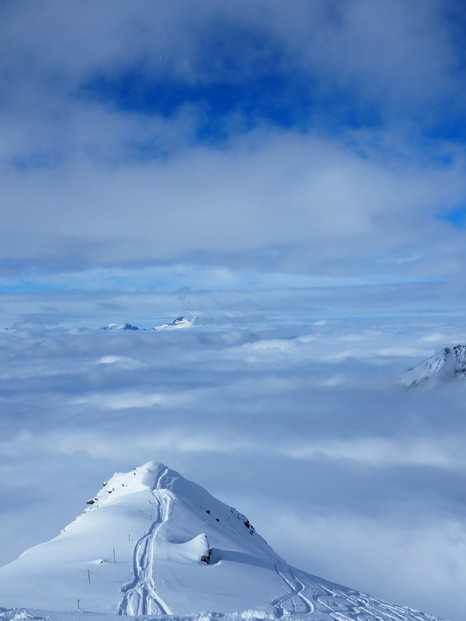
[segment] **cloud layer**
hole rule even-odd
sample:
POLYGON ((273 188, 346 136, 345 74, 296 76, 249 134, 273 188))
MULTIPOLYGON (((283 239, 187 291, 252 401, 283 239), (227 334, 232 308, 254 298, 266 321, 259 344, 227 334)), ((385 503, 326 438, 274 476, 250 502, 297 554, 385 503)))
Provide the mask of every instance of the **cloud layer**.
POLYGON ((464 236, 450 210, 462 209, 465 193, 461 122, 464 106, 462 49, 458 36, 457 5, 427 6, 414 2, 371 2, 357 0, 344 4, 294 2, 292 8, 259 1, 228 6, 212 2, 173 2, 169 7, 143 2, 131 7, 119 2, 86 3, 57 10, 54 1, 38 6, 20 2, 2 7, 0 83, 3 104, 0 113, 5 130, 0 154, 3 210, 0 257, 5 274, 41 269, 62 273, 70 267, 104 265, 117 269, 123 265, 177 262, 320 274, 362 274, 433 275, 447 279, 462 271, 464 236))
POLYGON ((248 515, 259 531, 289 561, 310 572, 383 597, 459 621, 466 603, 460 587, 466 570, 460 552, 465 542, 463 482, 466 466, 462 444, 464 385, 410 391, 397 386, 397 378, 406 368, 457 337, 460 327, 440 320, 391 320, 307 322, 297 314, 281 326, 250 315, 228 322, 198 319, 197 327, 172 332, 10 331, 0 334, 2 434, 0 445, 1 494, 8 499, 0 514, 0 529, 5 535, 0 562, 8 562, 26 548, 54 535, 82 510, 85 502, 116 469, 122 471, 154 458, 170 465, 248 515))

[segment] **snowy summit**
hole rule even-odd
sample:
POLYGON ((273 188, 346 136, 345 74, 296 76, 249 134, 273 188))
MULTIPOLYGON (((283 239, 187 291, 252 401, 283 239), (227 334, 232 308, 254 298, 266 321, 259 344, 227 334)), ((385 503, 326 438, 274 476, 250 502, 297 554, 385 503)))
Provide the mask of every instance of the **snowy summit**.
POLYGON ((288 565, 258 534, 245 516, 211 496, 206 490, 157 462, 150 462, 128 473, 114 475, 95 496, 89 499, 83 513, 52 540, 27 550, 15 561, 0 569, 0 605, 9 608, 19 607, 52 611, 82 611, 128 615, 172 614, 183 615, 209 611, 225 614, 246 611, 248 617, 275 618, 292 615, 319 621, 351 620, 406 621, 435 621, 434 617, 403 607, 390 604, 316 577, 288 565))
POLYGON ((189 318, 185 316, 180 316, 176 318, 176 319, 169 323, 154 327, 153 330, 163 330, 178 329, 187 328, 193 326, 194 320, 189 318))
POLYGON ((406 371, 400 381, 401 384, 408 387, 414 386, 428 382, 430 383, 437 382, 443 383, 466 378, 466 345, 457 345, 453 348, 445 347, 442 352, 436 354, 428 358, 417 366, 406 371))

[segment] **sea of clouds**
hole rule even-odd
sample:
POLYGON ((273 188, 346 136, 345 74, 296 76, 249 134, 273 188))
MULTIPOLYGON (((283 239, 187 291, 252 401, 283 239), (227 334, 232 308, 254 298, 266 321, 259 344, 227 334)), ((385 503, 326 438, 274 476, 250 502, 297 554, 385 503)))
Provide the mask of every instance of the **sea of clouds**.
MULTIPOLYGON (((125 471, 154 458, 181 472, 245 514, 269 543, 289 562, 306 571, 389 600, 460 621, 466 602, 462 586, 466 577, 466 543, 464 474, 466 469, 464 450, 466 384, 406 389, 397 383, 404 371, 445 346, 464 341, 462 319, 427 315, 385 317, 380 312, 354 316, 358 292, 349 295, 346 318, 330 311, 331 301, 342 298, 337 290, 306 298, 310 310, 304 311, 304 293, 290 291, 274 298, 272 292, 226 293, 220 300, 210 295, 211 312, 191 313, 195 318, 191 328, 167 331, 103 331, 78 324, 65 327, 28 326, 26 305, 22 324, 0 332, 0 493, 3 500, 0 515, 0 563, 7 563, 28 547, 51 538, 84 509, 85 503, 115 471, 125 471), (282 312, 258 310, 259 302, 274 306, 282 312), (287 296, 297 304, 301 294, 301 307, 293 312, 287 296)), ((107 311, 102 325, 119 318, 107 311)), ((152 325, 165 322, 155 317, 152 325)))

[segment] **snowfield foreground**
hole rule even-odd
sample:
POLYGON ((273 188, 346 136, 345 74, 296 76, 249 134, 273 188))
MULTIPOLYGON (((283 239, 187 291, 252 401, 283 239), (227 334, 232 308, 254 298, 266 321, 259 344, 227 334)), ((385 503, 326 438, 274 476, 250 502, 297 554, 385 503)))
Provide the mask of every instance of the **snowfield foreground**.
POLYGON ((322 621, 435 621, 434 617, 403 607, 389 604, 347 588, 326 581, 289 566, 258 534, 245 516, 211 496, 207 491, 157 462, 150 462, 125 474, 115 474, 94 498, 89 499, 87 509, 56 538, 28 550, 15 561, 0 569, 0 620, 25 621, 29 619, 73 620, 84 613, 94 613, 93 618, 103 619, 113 615, 171 615, 175 618, 206 619, 304 618, 322 621))

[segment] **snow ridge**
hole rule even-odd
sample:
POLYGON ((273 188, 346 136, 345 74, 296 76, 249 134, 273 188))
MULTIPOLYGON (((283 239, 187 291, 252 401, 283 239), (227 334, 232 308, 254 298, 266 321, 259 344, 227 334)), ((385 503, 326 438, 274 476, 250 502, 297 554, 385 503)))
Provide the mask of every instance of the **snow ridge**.
MULTIPOLYGON (((157 515, 148 532, 139 539, 135 546, 133 556, 133 569, 134 579, 122 588, 123 598, 118 609, 118 615, 144 615, 161 613, 166 614, 171 614, 171 610, 157 593, 157 568, 158 534, 164 522, 169 521, 170 507, 173 497, 169 492, 163 490, 158 496, 154 495, 154 499, 157 509, 157 515)), ((157 482, 155 489, 159 488, 161 478, 168 473, 167 467, 157 482)))

